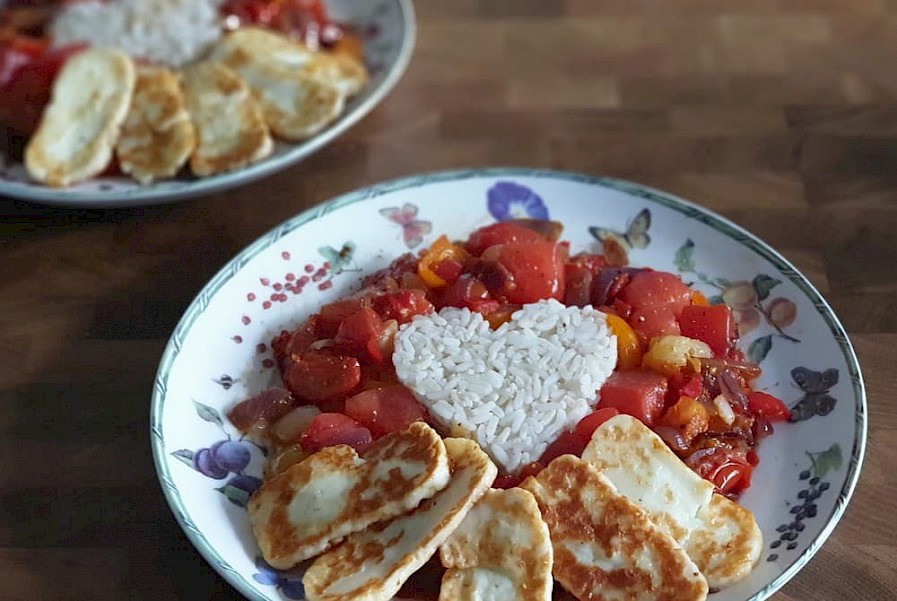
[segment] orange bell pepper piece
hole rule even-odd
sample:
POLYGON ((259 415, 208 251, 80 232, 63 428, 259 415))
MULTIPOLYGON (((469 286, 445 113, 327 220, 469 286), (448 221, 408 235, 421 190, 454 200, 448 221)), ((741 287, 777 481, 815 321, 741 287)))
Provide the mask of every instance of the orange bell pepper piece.
POLYGON ((608 327, 612 334, 616 336, 618 357, 618 367, 622 369, 633 369, 637 367, 641 364, 642 356, 642 350, 640 341, 637 334, 629 324, 619 316, 612 314, 608 314, 606 320, 608 327))
POLYGON ((432 289, 440 289, 449 285, 443 278, 436 274, 433 268, 440 262, 448 259, 452 259, 462 263, 467 255, 466 251, 462 248, 450 242, 446 236, 442 235, 432 243, 418 262, 417 267, 417 272, 419 276, 428 287, 432 289))

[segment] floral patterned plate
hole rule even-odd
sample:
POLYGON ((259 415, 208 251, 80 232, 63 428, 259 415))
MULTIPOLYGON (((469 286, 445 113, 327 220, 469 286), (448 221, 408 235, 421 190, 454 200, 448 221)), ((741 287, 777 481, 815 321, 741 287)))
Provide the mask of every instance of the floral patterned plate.
POLYGON ((514 169, 495 169, 431 174, 381 184, 337 198, 285 222, 249 246, 219 272, 192 303, 171 338, 160 365, 152 402, 151 430, 154 455, 161 483, 175 516, 198 549, 223 576, 250 599, 302 599, 301 571, 276 572, 261 559, 243 508, 258 484, 263 458, 258 448, 243 440, 224 417, 230 407, 277 380, 268 344, 281 329, 295 327, 318 306, 357 287, 361 275, 383 266, 403 252, 420 250, 442 233, 462 239, 479 226, 520 215, 561 220, 574 251, 598 248, 599 240, 613 236, 630 249, 631 263, 677 272, 716 303, 728 303, 737 315, 745 352, 764 369, 757 386, 776 395, 793 408, 793 422, 780 425, 759 447, 761 462, 742 501, 755 515, 765 538, 761 561, 747 580, 710 597, 719 601, 767 598, 810 560, 843 514, 858 477, 866 439, 866 402, 859 365, 841 324, 816 289, 779 254, 737 226, 693 204, 632 183, 571 173, 514 169))
POLYGON ((47 187, 31 181, 23 165, 0 153, 0 197, 14 197, 38 203, 68 207, 95 208, 137 206, 173 201, 218 192, 255 181, 289 167, 324 147, 359 121, 376 107, 399 81, 410 60, 414 44, 416 28, 412 0, 325 0, 328 13, 336 22, 352 25, 362 37, 365 60, 371 76, 368 85, 359 95, 348 102, 345 111, 337 121, 317 135, 300 144, 277 142, 271 156, 249 167, 205 178, 184 176, 143 186, 124 176, 96 178, 69 188, 59 189, 47 187))

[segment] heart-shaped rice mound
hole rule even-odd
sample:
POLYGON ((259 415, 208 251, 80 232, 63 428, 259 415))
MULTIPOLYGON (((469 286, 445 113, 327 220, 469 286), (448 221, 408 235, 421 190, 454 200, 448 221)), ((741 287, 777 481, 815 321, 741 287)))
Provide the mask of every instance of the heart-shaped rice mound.
POLYGON ((396 334, 393 359, 399 379, 445 428, 457 426, 473 434, 482 448, 509 473, 515 473, 524 465, 539 458, 552 441, 591 412, 598 401, 598 391, 614 369, 617 357, 615 337, 609 333, 604 314, 590 307, 567 307, 553 299, 527 305, 513 314, 511 320, 493 331, 482 316, 467 309, 446 308, 437 313, 416 317, 396 334))

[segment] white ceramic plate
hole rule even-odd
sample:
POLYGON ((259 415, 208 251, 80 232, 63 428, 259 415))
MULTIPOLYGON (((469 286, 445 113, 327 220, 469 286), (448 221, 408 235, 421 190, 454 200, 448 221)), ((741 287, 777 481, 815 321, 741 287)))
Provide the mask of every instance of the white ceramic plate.
POLYGON ((281 329, 294 327, 323 303, 346 293, 359 283, 359 275, 383 266, 401 253, 422 248, 442 233, 462 239, 477 227, 514 216, 550 217, 567 225, 563 237, 571 241, 573 251, 597 248, 597 238, 614 231, 632 241, 631 263, 679 273, 715 302, 738 297, 742 324, 759 323, 743 340, 742 348, 764 368, 757 387, 781 397, 803 420, 782 425, 758 447, 761 461, 742 503, 753 511, 765 537, 761 561, 746 581, 711 596, 716 601, 762 599, 772 594, 809 561, 842 516, 859 474, 866 438, 866 401, 859 365, 845 333, 829 306, 803 275, 774 250, 734 224, 695 205, 654 190, 622 181, 561 172, 514 169, 494 169, 431 174, 393 181, 342 196, 283 223, 245 249, 212 279, 190 306, 175 331, 162 358, 153 395, 151 422, 153 451, 163 489, 181 526, 206 559, 249 599, 302 599, 300 573, 277 573, 263 563, 242 506, 261 473, 262 458, 257 448, 241 441, 224 416, 230 407, 277 380, 267 344, 281 329), (209 448, 221 440, 232 440, 222 461, 231 469, 209 467, 209 448))
POLYGON ((49 205, 91 208, 138 206, 174 201, 224 190, 249 183, 270 175, 298 162, 324 147, 359 121, 376 107, 396 84, 409 64, 414 44, 416 28, 412 0, 326 0, 328 15, 337 22, 353 25, 362 37, 365 60, 370 72, 370 82, 358 96, 349 101, 343 114, 339 119, 319 134, 300 144, 277 142, 273 154, 265 160, 245 168, 201 179, 185 176, 143 186, 126 177, 101 177, 64 189, 50 188, 31 181, 21 163, 14 162, 0 153, 0 196, 13 197, 49 205))

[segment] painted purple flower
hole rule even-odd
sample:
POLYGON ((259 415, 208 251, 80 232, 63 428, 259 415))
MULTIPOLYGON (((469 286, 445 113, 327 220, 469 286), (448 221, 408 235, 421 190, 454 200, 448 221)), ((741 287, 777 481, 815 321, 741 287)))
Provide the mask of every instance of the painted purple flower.
POLYGON ((304 590, 301 580, 301 576, 288 576, 284 573, 276 570, 266 562, 261 556, 257 556, 255 564, 260 573, 253 574, 253 579, 257 582, 263 585, 274 586, 281 591, 288 599, 304 599, 304 590))
POLYGON ((499 221, 522 218, 549 220, 549 211, 541 198, 527 187, 511 182, 497 182, 487 193, 488 200, 487 204, 489 212, 499 221))

